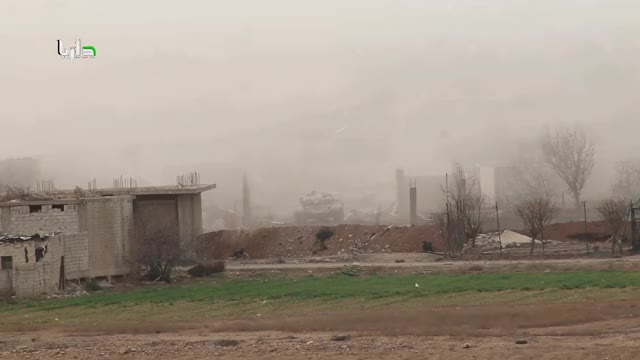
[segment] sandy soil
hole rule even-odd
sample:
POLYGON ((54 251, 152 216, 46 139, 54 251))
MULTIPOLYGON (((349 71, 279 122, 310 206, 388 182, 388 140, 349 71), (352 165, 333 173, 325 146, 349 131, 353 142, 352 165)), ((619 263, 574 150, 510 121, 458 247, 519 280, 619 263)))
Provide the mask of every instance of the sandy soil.
POLYGON ((583 336, 555 336, 535 335, 523 337, 507 336, 455 337, 393 336, 349 335, 353 337, 343 341, 333 341, 334 333, 287 333, 277 332, 204 334, 191 332, 145 335, 82 336, 47 332, 5 336, 0 344, 0 358, 9 360, 28 359, 232 359, 419 359, 561 359, 569 360, 608 359, 637 359, 640 354, 640 335, 636 330, 623 333, 583 336), (528 344, 518 345, 514 341, 525 338, 528 344))
POLYGON ((191 325, 181 330, 164 326, 161 331, 154 327, 97 329, 91 331, 50 326, 35 332, 0 333, 0 359, 211 359, 447 359, 638 359, 640 353, 640 301, 612 302, 600 301, 575 304, 554 304, 455 306, 426 309, 422 306, 401 307, 391 310, 337 312, 327 313, 310 308, 308 313, 294 318, 273 317, 268 319, 228 319, 191 325), (526 344, 516 344, 516 340, 526 340, 526 344))

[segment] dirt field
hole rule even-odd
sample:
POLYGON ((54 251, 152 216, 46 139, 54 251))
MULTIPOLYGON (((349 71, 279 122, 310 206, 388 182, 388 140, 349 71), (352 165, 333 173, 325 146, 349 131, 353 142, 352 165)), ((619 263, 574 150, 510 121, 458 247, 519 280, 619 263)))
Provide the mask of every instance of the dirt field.
MULTIPOLYGON (((359 299, 350 297, 331 301, 331 295, 287 300, 286 296, 295 295, 298 290, 281 287, 287 280, 273 280, 252 291, 248 298, 236 290, 211 292, 213 298, 189 301, 195 293, 175 293, 183 287, 176 285, 175 291, 160 284, 138 295, 126 287, 59 303, 54 300, 25 306, 0 308, 3 323, 0 327, 0 359, 7 359, 289 359, 560 359, 637 359, 640 352, 640 289, 632 279, 629 287, 572 288, 550 284, 556 273, 535 275, 550 281, 547 290, 499 290, 436 292, 415 296, 392 292, 359 299), (261 292, 271 287, 281 290, 270 295, 261 292), (39 304, 51 307, 39 311, 39 304), (515 344, 522 339, 527 344, 515 344)), ((327 277, 322 283, 332 287, 333 291, 348 291, 344 284, 359 285, 363 281, 382 290, 381 283, 347 276, 336 285, 336 278, 327 277)), ((436 285, 437 278, 419 275, 423 287, 441 288, 447 282, 436 285)), ((464 283, 469 286, 490 276, 500 280, 503 275, 473 275, 464 283)), ((609 279, 617 279, 625 274, 606 272, 609 279)), ((386 277, 391 285, 405 277, 386 277)), ((197 289, 207 290, 208 283, 196 283, 197 289)), ((229 280, 228 287, 237 288, 235 280, 229 280)), ((457 275, 441 275, 455 280, 457 275)), ((559 275, 570 281, 574 276, 559 275)), ((527 273, 519 278, 531 278, 527 273)))
POLYGON ((526 308, 500 307, 481 308, 473 307, 446 309, 436 324, 414 309, 408 312, 375 314, 367 313, 354 314, 346 319, 312 313, 294 321, 249 321, 220 323, 195 329, 147 334, 107 335, 52 330, 24 333, 3 334, 0 343, 0 358, 5 359, 207 359, 382 359, 567 359, 572 360, 595 359, 638 359, 640 343, 639 311, 636 303, 604 303, 575 309, 566 314, 567 307, 531 306, 526 308), (320 326, 331 326, 334 331, 306 331, 307 325, 324 318, 320 326), (595 308, 598 315, 580 319, 578 313, 584 311, 588 314, 590 309, 595 308), (459 323, 442 323, 442 319, 454 313, 454 320, 468 319, 459 323), (616 310, 602 313, 598 305, 616 310), (516 344, 516 340, 526 340, 527 344, 516 344))
POLYGON ((511 261, 438 261, 439 256, 421 253, 378 253, 289 259, 283 264, 275 259, 256 259, 228 262, 228 273, 221 277, 199 280, 177 277, 177 284, 169 286, 160 284, 136 285, 124 283, 101 293, 83 297, 0 305, 0 359, 292 359, 562 359, 640 359, 640 281, 634 271, 640 270, 640 258, 511 261))

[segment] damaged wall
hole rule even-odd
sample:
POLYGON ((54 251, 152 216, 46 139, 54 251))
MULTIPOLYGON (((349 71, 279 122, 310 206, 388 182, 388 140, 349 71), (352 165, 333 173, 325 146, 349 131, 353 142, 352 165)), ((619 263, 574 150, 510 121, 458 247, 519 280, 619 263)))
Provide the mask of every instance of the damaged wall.
POLYGON ((44 293, 52 293, 58 291, 61 279, 69 280, 89 277, 89 250, 87 232, 72 234, 64 234, 42 240, 9 241, 0 243, 0 255, 3 259, 3 267, 10 263, 11 269, 0 269, 0 295, 5 295, 13 289, 17 297, 28 297, 37 296, 44 293), (39 258, 40 254, 36 255, 37 248, 43 249, 42 258, 39 258), (62 274, 61 262, 64 258, 64 273, 62 274), (11 259, 7 262, 7 258, 11 259))
POLYGON ((60 285, 62 256, 64 255, 64 239, 61 235, 43 240, 33 240, 14 242, 7 242, 0 244, 0 256, 12 258, 12 286, 17 298, 31 297, 46 293, 53 293, 58 291, 60 285), (36 249, 43 249, 43 257, 37 261, 36 256, 36 249))

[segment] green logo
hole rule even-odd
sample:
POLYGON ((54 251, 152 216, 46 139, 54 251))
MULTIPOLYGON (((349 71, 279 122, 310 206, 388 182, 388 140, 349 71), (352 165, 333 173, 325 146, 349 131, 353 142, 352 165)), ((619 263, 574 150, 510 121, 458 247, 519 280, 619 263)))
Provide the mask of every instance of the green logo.
POLYGON ((96 51, 95 47, 91 46, 81 46, 81 39, 76 39, 73 47, 68 48, 64 48, 63 45, 62 40, 57 40, 57 45, 58 53, 61 57, 65 59, 88 58, 96 58, 96 51))

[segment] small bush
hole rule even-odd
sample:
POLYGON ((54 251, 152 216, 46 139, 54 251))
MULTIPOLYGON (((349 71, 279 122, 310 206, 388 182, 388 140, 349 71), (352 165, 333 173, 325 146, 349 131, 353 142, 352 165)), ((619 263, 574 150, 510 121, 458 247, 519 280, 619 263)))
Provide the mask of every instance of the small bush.
POLYGON ((320 228, 316 234, 316 240, 319 245, 320 251, 323 251, 328 249, 326 242, 328 240, 334 235, 334 231, 331 228, 326 227, 320 228))
POLYGON ((428 253, 433 252, 433 246, 432 242, 428 241, 423 241, 422 246, 423 252, 427 252, 428 253))
POLYGON ((327 227, 322 227, 316 234, 316 238, 321 241, 323 242, 329 239, 334 235, 334 231, 331 229, 327 227))
POLYGON ((218 273, 221 273, 225 271, 225 261, 214 261, 196 265, 187 271, 192 277, 202 277, 207 276, 218 273))
POLYGON ((103 289, 95 279, 91 279, 85 283, 85 290, 89 292, 95 292, 100 291, 103 289))

